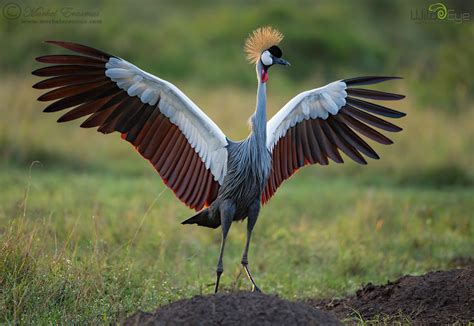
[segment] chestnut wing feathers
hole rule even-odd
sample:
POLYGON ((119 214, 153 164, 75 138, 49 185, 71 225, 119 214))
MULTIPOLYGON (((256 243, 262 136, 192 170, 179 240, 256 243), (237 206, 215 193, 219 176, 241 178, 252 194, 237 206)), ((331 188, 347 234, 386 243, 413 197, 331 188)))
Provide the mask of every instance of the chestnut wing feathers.
POLYGON ((53 65, 34 70, 33 75, 48 78, 36 83, 33 87, 39 89, 53 89, 40 96, 39 101, 55 101, 45 108, 44 112, 68 111, 59 118, 58 123, 87 117, 80 127, 89 128, 96 127, 103 133, 120 132, 123 139, 131 143, 142 156, 149 160, 165 182, 174 192, 178 198, 191 208, 199 210, 208 205, 216 198, 218 190, 224 179, 227 166, 227 142, 226 137, 213 121, 173 84, 145 72, 125 60, 86 46, 69 42, 49 41, 49 42, 80 54, 68 55, 49 55, 38 57, 37 61, 53 65))

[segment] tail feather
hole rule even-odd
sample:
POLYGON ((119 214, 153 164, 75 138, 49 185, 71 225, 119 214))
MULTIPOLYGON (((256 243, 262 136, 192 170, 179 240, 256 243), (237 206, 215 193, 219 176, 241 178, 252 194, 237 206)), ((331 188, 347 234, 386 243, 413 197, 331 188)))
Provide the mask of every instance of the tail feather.
POLYGON ((195 215, 187 219, 180 224, 198 224, 196 225, 212 228, 217 228, 221 224, 219 219, 213 219, 209 214, 209 210, 206 208, 195 215))

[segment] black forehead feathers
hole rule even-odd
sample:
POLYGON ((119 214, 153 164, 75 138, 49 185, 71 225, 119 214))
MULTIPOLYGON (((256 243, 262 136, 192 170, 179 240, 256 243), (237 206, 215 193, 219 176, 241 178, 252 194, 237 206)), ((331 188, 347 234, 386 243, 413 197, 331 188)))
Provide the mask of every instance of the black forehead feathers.
POLYGON ((281 58, 282 56, 282 52, 280 48, 278 46, 274 45, 273 46, 268 49, 268 50, 274 57, 281 58))

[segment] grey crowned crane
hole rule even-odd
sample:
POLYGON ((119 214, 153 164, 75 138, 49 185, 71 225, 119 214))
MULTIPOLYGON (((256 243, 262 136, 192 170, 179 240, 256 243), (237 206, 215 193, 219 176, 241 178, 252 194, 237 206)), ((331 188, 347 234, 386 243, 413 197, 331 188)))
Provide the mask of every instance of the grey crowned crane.
POLYGON ((233 221, 247 219, 247 238, 241 262, 255 291, 260 291, 248 269, 248 254, 251 235, 262 205, 269 201, 280 185, 300 168, 309 164, 327 165, 331 161, 343 163, 339 150, 359 164, 367 164, 363 155, 378 160, 378 155, 358 134, 382 144, 389 144, 393 142, 374 128, 397 133, 401 128, 378 117, 399 118, 405 114, 366 100, 401 100, 403 95, 358 88, 362 85, 374 84, 400 77, 372 76, 339 80, 322 87, 302 92, 289 101, 278 113, 267 122, 266 109, 266 89, 270 68, 275 65, 289 66, 278 46, 284 35, 269 26, 254 30, 245 43, 245 51, 249 60, 255 65, 258 83, 256 109, 251 118, 251 133, 242 141, 231 141, 212 120, 176 86, 144 71, 124 59, 80 44, 58 41, 46 41, 79 54, 47 55, 36 58, 41 63, 54 64, 34 71, 33 75, 47 78, 33 85, 37 89, 53 89, 40 96, 38 101, 55 101, 44 108, 45 113, 67 110, 57 122, 64 122, 88 116, 80 127, 89 128, 97 127, 99 132, 106 134, 116 131, 151 163, 165 183, 181 201, 199 213, 181 223, 216 228, 221 226, 222 238, 216 273, 215 292, 218 290, 220 277, 223 272, 223 255, 227 235, 233 221))

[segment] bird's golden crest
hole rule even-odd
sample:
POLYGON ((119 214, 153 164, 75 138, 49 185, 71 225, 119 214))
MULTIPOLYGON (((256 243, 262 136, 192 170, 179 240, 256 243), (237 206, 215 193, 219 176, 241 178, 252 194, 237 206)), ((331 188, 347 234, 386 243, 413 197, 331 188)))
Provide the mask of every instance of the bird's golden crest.
POLYGON ((270 26, 264 26, 266 27, 261 27, 255 30, 250 34, 245 43, 244 50, 248 59, 250 63, 257 63, 263 51, 269 48, 274 45, 278 45, 284 37, 282 33, 270 26))

